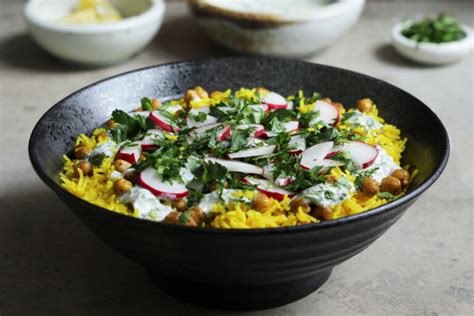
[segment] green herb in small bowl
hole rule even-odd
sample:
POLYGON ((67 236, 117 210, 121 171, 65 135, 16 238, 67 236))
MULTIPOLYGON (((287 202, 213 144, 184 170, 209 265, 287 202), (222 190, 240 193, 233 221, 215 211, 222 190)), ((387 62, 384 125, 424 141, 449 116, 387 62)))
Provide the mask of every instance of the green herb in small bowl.
POLYGON ((466 37, 466 33, 452 15, 445 13, 440 13, 436 19, 426 18, 419 20, 408 20, 408 26, 401 31, 401 34, 406 37, 417 42, 444 43, 458 41, 466 37))

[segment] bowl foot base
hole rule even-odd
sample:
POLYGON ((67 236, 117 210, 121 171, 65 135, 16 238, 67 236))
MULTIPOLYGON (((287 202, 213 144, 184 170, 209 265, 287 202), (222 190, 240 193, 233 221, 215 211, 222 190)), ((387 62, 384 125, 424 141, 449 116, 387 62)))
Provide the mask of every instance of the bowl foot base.
POLYGON ((212 285, 181 280, 165 276, 152 270, 148 270, 149 275, 155 284, 167 294, 182 300, 199 305, 210 307, 233 310, 258 310, 270 308, 288 304, 304 297, 310 294, 319 288, 330 276, 332 269, 322 271, 313 277, 289 282, 264 286, 226 286, 212 285))

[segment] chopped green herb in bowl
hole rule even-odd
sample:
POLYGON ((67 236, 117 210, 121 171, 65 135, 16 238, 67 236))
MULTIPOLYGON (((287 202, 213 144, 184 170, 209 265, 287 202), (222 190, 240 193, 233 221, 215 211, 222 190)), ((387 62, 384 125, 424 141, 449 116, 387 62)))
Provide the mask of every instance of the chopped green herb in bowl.
POLYGON ((467 35, 460 24, 455 19, 452 15, 445 13, 440 13, 436 19, 426 18, 419 20, 408 20, 408 26, 401 31, 401 34, 406 37, 417 42, 440 43, 444 43, 458 41, 466 37, 467 35))

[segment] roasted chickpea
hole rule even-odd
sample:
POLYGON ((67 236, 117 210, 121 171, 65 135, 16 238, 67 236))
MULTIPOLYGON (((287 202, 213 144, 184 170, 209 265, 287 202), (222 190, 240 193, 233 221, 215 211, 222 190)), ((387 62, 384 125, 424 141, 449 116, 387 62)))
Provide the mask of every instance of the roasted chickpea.
POLYGON ((118 123, 111 119, 107 121, 107 126, 110 130, 111 129, 115 128, 118 124, 118 123))
POLYGON ((145 155, 143 154, 144 153, 140 154, 139 160, 144 161, 147 159, 145 155))
POLYGON ((335 176, 331 174, 329 174, 326 179, 328 179, 326 180, 330 183, 335 183, 337 180, 335 176))
POLYGON ((410 179, 410 175, 408 171, 404 169, 398 169, 394 171, 391 176, 399 179, 403 188, 407 187, 409 185, 410 179))
POLYGON ((169 213, 163 220, 162 222, 166 224, 176 224, 181 213, 177 211, 172 211, 174 212, 169 213))
POLYGON ((196 101, 200 100, 200 98, 198 94, 195 90, 191 89, 189 90, 187 90, 184 97, 184 101, 189 105, 191 101, 196 101))
POLYGON ((75 158, 80 159, 84 159, 93 151, 87 146, 83 145, 78 147, 74 150, 74 154, 75 158))
POLYGON ((326 206, 315 205, 312 209, 311 213, 309 214, 319 220, 328 220, 332 219, 333 215, 333 212, 331 208, 326 206))
POLYGON ((402 187, 400 180, 397 178, 392 176, 388 176, 383 179, 380 185, 380 191, 383 192, 388 192, 394 195, 397 195, 401 193, 401 185, 402 187))
POLYGON ((322 98, 321 101, 331 104, 332 104, 332 100, 329 98, 322 98))
POLYGON ((93 171, 91 163, 85 160, 82 160, 76 164, 76 166, 74 170, 75 177, 79 177, 80 176, 79 169, 81 170, 83 175, 85 176, 89 176, 92 175, 92 171, 93 171))
POLYGON ((333 102, 332 104, 339 112, 343 112, 341 111, 345 110, 343 105, 341 103, 337 102, 333 102))
POLYGON ((268 89, 261 87, 259 87, 255 90, 259 93, 260 97, 265 97, 270 91, 268 89))
POLYGON ((356 106, 359 111, 364 112, 369 112, 371 111, 374 104, 372 100, 368 98, 367 98, 357 101, 356 106))
POLYGON ((254 197, 252 201, 252 205, 253 209, 262 213, 272 206, 273 202, 271 198, 270 198, 264 194, 259 192, 254 197))
POLYGON ((121 159, 118 159, 113 162, 114 168, 117 171, 122 173, 126 171, 127 169, 131 167, 131 163, 130 163, 126 161, 121 159))
POLYGON ((201 87, 202 86, 198 86, 193 89, 197 92, 198 96, 202 99, 203 98, 208 98, 209 96, 208 92, 201 87))
POLYGON ((176 209, 178 211, 182 211, 186 210, 187 206, 187 204, 185 200, 183 199, 176 199, 178 200, 173 200, 172 205, 172 207, 176 209))
POLYGON ((154 97, 151 101, 151 105, 152 109, 156 109, 155 110, 161 107, 162 104, 161 103, 159 99, 155 98, 154 97))
POLYGON ((377 181, 370 177, 365 177, 362 181, 362 192, 367 195, 369 196, 373 196, 379 193, 379 184, 377 181))
POLYGON ((117 196, 121 196, 129 191, 130 191, 133 186, 132 182, 129 181, 124 179, 118 179, 118 180, 114 182, 114 191, 117 196))
POLYGON ((205 214, 202 210, 202 209, 196 206, 193 207, 189 209, 190 216, 194 221, 197 225, 201 225, 204 222, 205 218, 205 214))
POLYGON ((303 198, 294 198, 290 203, 290 207, 292 212, 297 212, 300 207, 304 213, 310 213, 311 211, 311 207, 305 202, 303 198))

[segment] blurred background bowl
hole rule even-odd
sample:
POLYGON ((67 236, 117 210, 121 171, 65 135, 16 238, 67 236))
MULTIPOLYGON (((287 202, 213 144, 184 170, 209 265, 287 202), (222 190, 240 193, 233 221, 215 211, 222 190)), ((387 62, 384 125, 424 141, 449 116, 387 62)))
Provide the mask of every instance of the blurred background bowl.
POLYGON ((366 0, 272 0, 254 1, 242 0, 238 1, 220 0, 187 0, 196 17, 197 23, 212 40, 225 47, 241 53, 285 57, 302 57, 310 55, 334 43, 355 24, 360 16, 366 0))
POLYGON ((437 43, 417 42, 408 38, 401 34, 402 30, 407 26, 402 22, 395 25, 392 30, 391 36, 392 44, 396 50, 398 52, 405 57, 416 62, 435 65, 441 65, 455 62, 463 58, 471 51, 474 46, 474 35, 473 31, 469 26, 462 24, 461 26, 466 34, 466 37, 458 41, 442 43, 437 43))
POLYGON ((32 36, 38 45, 53 55, 65 60, 88 65, 102 65, 113 64, 126 59, 139 51, 150 42, 162 24, 165 7, 163 0, 110 0, 113 6, 124 16, 123 20, 115 22, 96 24, 68 24, 58 23, 58 20, 69 14, 77 5, 77 1, 73 0, 52 1, 48 0, 31 0, 25 5, 24 14, 32 36))

